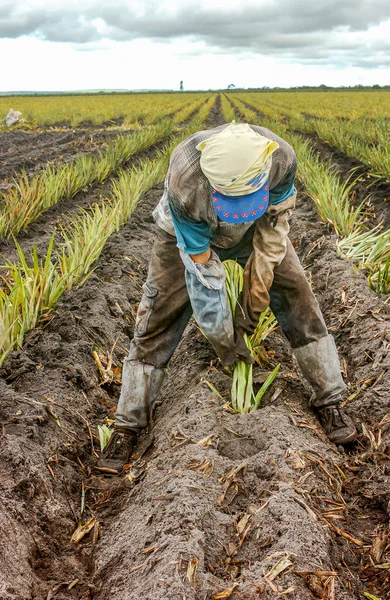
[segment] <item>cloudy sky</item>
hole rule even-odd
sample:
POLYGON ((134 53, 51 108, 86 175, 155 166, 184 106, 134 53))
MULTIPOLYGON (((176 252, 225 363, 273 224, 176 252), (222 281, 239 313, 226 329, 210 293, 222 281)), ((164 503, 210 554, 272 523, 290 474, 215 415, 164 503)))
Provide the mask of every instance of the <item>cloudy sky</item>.
POLYGON ((0 91, 20 90, 131 89, 178 89, 182 79, 186 90, 223 88, 232 83, 237 87, 290 87, 296 85, 355 85, 390 84, 390 0, 245 0, 0 0, 0 53, 1 59, 0 91))

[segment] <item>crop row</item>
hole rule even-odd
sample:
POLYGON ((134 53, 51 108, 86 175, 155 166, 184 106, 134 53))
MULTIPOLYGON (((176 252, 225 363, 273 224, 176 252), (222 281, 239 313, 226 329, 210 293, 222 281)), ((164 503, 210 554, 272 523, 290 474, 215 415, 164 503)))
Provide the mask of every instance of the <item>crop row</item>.
POLYGON ((172 132, 172 122, 164 121, 157 125, 142 130, 131 135, 119 136, 104 148, 93 155, 82 155, 63 167, 57 167, 47 166, 42 173, 29 179, 25 171, 14 178, 8 191, 1 196, 0 226, 0 235, 6 238, 17 234, 48 209, 63 199, 72 198, 81 190, 90 185, 103 183, 109 175, 113 173, 125 162, 135 154, 158 142, 172 132))
POLYGON ((302 119, 295 119, 289 123, 289 128, 306 133, 314 133, 319 137, 346 154, 357 159, 367 166, 373 174, 383 177, 390 181, 390 129, 389 122, 383 119, 372 120, 364 119, 357 121, 337 121, 325 119, 315 119, 307 120, 302 119))
POLYGON ((67 124, 75 127, 84 122, 90 122, 95 125, 111 122, 115 123, 120 117, 124 119, 124 128, 139 122, 151 124, 160 118, 167 116, 194 102, 196 98, 205 101, 210 94, 204 93, 183 93, 177 94, 157 93, 155 94, 87 95, 27 97, 28 96, 6 97, 0 98, 0 115, 6 116, 10 108, 22 112, 23 126, 28 125, 32 127, 67 124))
MULTIPOLYGON (((194 96, 207 99, 208 93, 184 93, 150 93, 86 95, 52 96, 16 96, 0 97, 0 115, 5 116, 11 107, 22 112, 22 117, 32 126, 66 123, 76 126, 85 121, 98 124, 124 118, 127 125, 138 122, 152 123, 159 118, 173 113, 194 100, 194 96)), ((261 110, 265 115, 280 118, 287 115, 292 118, 305 116, 329 119, 354 120, 364 118, 373 119, 390 117, 390 93, 387 89, 382 91, 310 92, 301 91, 245 92, 246 101, 250 104, 261 105, 261 110), (269 114, 270 109, 274 115, 269 114)))
POLYGON ((90 272, 91 267, 100 255, 105 243, 109 236, 125 224, 138 202, 141 195, 162 180, 166 171, 172 150, 183 138, 199 129, 201 123, 200 119, 206 119, 215 100, 213 96, 201 108, 184 132, 174 137, 153 160, 143 159, 137 167, 121 171, 113 184, 112 197, 100 205, 95 204, 87 210, 82 210, 67 224, 60 227, 59 233, 61 241, 55 245, 55 233, 51 238, 45 258, 41 261, 34 246, 31 260, 27 260, 18 244, 19 263, 15 264, 7 260, 4 266, 6 272, 0 292, 0 365, 13 349, 22 345, 25 332, 35 326, 40 316, 47 314, 65 291, 83 283, 90 272))
POLYGON ((229 123, 235 120, 235 114, 234 109, 231 103, 224 93, 221 96, 221 107, 224 119, 226 123, 229 123))
POLYGON ((338 247, 340 253, 347 258, 356 258, 359 262, 359 266, 365 269, 368 273, 369 283, 373 290, 379 293, 390 293, 390 231, 380 231, 380 225, 372 230, 368 230, 365 224, 365 211, 366 201, 355 207, 353 200, 353 192, 354 182, 349 178, 346 182, 342 183, 331 161, 322 161, 309 142, 300 135, 289 131, 285 125, 278 121, 260 119, 255 111, 251 109, 240 99, 234 96, 233 100, 238 109, 248 122, 257 123, 270 129, 282 137, 292 145, 297 155, 298 163, 298 177, 303 184, 307 193, 315 203, 322 219, 333 226, 339 238, 338 247), (375 252, 371 251, 375 246, 375 252))

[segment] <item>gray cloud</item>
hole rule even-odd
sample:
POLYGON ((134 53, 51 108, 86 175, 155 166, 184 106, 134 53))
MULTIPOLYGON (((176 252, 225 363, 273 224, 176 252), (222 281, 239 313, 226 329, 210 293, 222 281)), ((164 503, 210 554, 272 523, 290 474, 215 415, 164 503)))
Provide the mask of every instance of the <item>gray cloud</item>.
POLYGON ((49 8, 32 7, 20 0, 3 3, 0 9, 0 36, 11 38, 28 35, 56 42, 65 42, 94 47, 99 40, 128 41, 143 38, 159 41, 170 41, 180 38, 204 42, 211 53, 250 52, 283 59, 315 64, 374 67, 390 65, 390 46, 388 38, 366 41, 363 34, 370 26, 379 24, 389 18, 388 0, 320 0, 310 4, 305 0, 274 0, 263 4, 244 4, 234 7, 213 7, 211 0, 207 8, 192 0, 183 3, 176 11, 168 10, 161 0, 144 0, 143 11, 124 0, 118 0, 114 6, 107 0, 100 1, 86 0, 82 3, 51 3, 49 8))

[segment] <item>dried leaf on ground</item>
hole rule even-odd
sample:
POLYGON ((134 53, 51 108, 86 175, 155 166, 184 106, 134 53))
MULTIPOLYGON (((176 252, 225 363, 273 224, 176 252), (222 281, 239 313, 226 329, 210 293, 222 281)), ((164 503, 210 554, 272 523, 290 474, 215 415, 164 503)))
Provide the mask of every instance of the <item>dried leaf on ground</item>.
POLYGON ((234 583, 232 587, 228 589, 223 591, 216 594, 211 598, 214 600, 224 600, 231 597, 232 594, 234 590, 238 585, 238 583, 234 583))
POLYGON ((309 588, 316 596, 318 598, 323 599, 327 599, 327 591, 326 587, 319 577, 313 574, 308 574, 303 577, 306 584, 309 588))
POLYGON ((265 576, 264 576, 267 580, 272 581, 281 573, 288 568, 293 564, 289 559, 288 557, 284 557, 279 560, 265 576))
POLYGON ((198 445, 202 447, 211 446, 213 442, 214 436, 215 438, 214 434, 211 434, 197 442, 198 445))
POLYGON ((83 537, 89 533, 94 527, 96 522, 96 518, 92 518, 83 525, 80 524, 75 531, 72 536, 71 541, 75 543, 79 543, 83 537))
POLYGON ((307 465, 307 464, 297 453, 293 458, 291 462, 291 465, 294 470, 300 470, 304 469, 307 465))
POLYGON ((237 532, 240 534, 242 534, 246 527, 250 518, 250 515, 246 514, 245 514, 236 525, 237 532))
POLYGON ((324 519, 328 526, 339 535, 347 539, 356 545, 360 547, 364 546, 364 542, 355 538, 343 530, 339 528, 331 522, 326 519, 324 519))
POLYGON ((68 592, 69 591, 76 585, 81 581, 79 580, 81 579, 77 578, 75 579, 70 583, 69 584, 67 588, 68 592))
POLYGON ((197 558, 192 558, 189 562, 187 568, 187 578, 191 585, 195 586, 196 577, 199 561, 197 558))
POLYGON ((205 458, 206 459, 200 460, 195 460, 189 464, 186 468, 190 470, 197 470, 202 471, 206 478, 207 477, 211 476, 214 470, 214 460, 209 460, 205 458))
POLYGON ((100 385, 104 385, 106 383, 110 383, 114 382, 120 384, 121 382, 121 369, 114 365, 113 364, 113 353, 118 340, 116 340, 113 345, 110 351, 104 354, 104 353, 99 354, 95 349, 92 353, 92 355, 96 363, 100 376, 100 385))
POLYGON ((141 551, 142 554, 149 554, 155 551, 156 547, 157 546, 150 546, 148 547, 147 547, 142 550, 141 551))
POLYGON ((388 532, 384 531, 379 528, 376 532, 376 536, 371 549, 371 555, 375 563, 379 563, 389 538, 388 532))

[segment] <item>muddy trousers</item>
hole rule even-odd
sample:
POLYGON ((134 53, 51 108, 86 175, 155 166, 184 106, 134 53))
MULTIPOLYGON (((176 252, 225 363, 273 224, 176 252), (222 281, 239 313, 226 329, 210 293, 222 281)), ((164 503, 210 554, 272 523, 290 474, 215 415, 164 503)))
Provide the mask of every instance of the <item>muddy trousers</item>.
MULTIPOLYGON (((117 425, 128 427, 138 432, 147 426, 164 377, 164 372, 180 340, 192 314, 192 310, 185 280, 185 269, 178 250, 176 238, 157 227, 157 236, 152 251, 147 280, 143 287, 144 292, 139 306, 133 338, 128 357, 124 360, 122 379, 122 389, 117 409, 116 418, 117 425)), ((294 349, 315 347, 319 341, 330 338, 322 315, 316 299, 310 287, 291 242, 288 240, 286 257, 274 271, 274 279, 270 292, 270 306, 284 334, 294 349)), ((234 258, 243 268, 253 250, 252 243, 254 228, 251 228, 236 246, 226 249, 213 247, 221 261, 234 258)))

